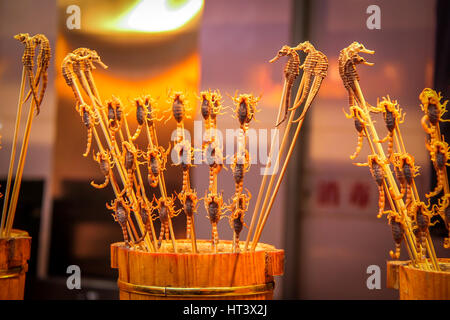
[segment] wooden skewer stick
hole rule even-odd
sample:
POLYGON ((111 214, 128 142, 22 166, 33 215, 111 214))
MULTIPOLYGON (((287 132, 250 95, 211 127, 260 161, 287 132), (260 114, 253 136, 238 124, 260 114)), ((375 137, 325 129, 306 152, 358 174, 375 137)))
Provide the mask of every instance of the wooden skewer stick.
MULTIPOLYGON (((268 176, 268 171, 271 165, 271 160, 274 152, 273 148, 275 141, 276 135, 274 135, 271 142, 269 154, 268 161, 266 165, 264 173, 256 201, 249 229, 248 228, 247 236, 244 248, 244 252, 247 251, 249 243, 257 216, 260 216, 259 208, 262 198, 266 184, 268 176)), ((279 123, 281 120, 282 111, 284 104, 286 96, 287 86, 286 79, 284 82, 280 104, 278 110, 277 120, 276 123, 279 123)), ((288 124, 289 125, 290 121, 288 124)))
MULTIPOLYGON (((259 239, 260 237, 256 235, 261 233, 267 219, 264 216, 269 198, 270 194, 273 194, 272 189, 274 182, 275 182, 276 174, 272 174, 270 180, 269 185, 266 191, 264 200, 261 208, 259 217, 258 222, 256 226, 255 233, 252 244, 252 250, 256 249, 257 243, 254 243, 255 239, 259 239)), ((290 114, 284 133, 281 144, 280 149, 278 152, 275 164, 275 168, 278 168, 282 156, 284 152, 289 135, 290 130, 295 114, 295 109, 290 114)), ((294 103, 295 106, 301 97, 304 86, 305 77, 302 77, 302 79, 298 89, 294 103)), ((279 176, 282 180, 284 174, 282 170, 279 176)), ((301 118, 305 115, 307 110, 303 110, 301 118)), ((269 166, 266 166, 265 176, 266 178, 267 172, 269 166)), ((283 98, 280 103, 282 107, 284 104, 283 98)), ((271 150, 271 154, 269 158, 271 159, 273 150, 271 150)), ((275 188, 275 194, 279 191, 275 188)), ((295 144, 294 139, 291 143, 295 144)), ((289 97, 284 97, 285 100, 289 97)), ((286 158, 288 162, 290 160, 286 158)), ((267 164, 270 165, 270 163, 267 164)))
MULTIPOLYGON (((301 119, 297 125, 297 129, 296 130, 289 149, 284 162, 282 169, 279 175, 278 180, 273 192, 266 210, 265 209, 264 215, 259 228, 255 234, 252 244, 252 251, 255 250, 263 229, 267 220, 277 194, 281 185, 282 180, 287 169, 288 163, 292 154, 301 129, 303 123, 305 118, 304 116, 306 110, 304 110, 301 115, 301 119)), ((291 116, 295 112, 291 111, 291 116)), ((291 119, 288 120, 291 122, 291 119)), ((284 141, 283 140, 282 145, 284 141)))
POLYGON ((23 66, 22 71, 21 84, 19 94, 19 98, 17 110, 15 128, 12 146, 12 149, 10 157, 10 161, 7 180, 3 206, 0 227, 0 237, 6 236, 4 234, 5 223, 7 212, 7 206, 9 199, 13 169, 15 158, 17 143, 18 134, 20 125, 22 108, 23 104, 23 98, 25 83, 25 69, 23 66))
POLYGON ((34 117, 35 101, 33 98, 30 107, 23 140, 18 164, 16 171, 15 179, 12 193, 10 205, 8 209, 6 225, 5 234, 6 237, 9 237, 14 219, 16 211, 17 204, 20 187, 22 179, 23 171, 28 148, 28 144, 31 130, 32 122, 34 117))

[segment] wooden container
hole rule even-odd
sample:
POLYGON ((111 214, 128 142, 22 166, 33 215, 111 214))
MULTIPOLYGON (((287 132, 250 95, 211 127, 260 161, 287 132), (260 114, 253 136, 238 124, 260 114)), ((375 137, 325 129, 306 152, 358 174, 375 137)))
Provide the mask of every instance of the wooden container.
POLYGON ((177 249, 178 253, 174 253, 169 242, 163 245, 161 252, 153 253, 127 248, 123 242, 111 244, 111 268, 117 268, 119 272, 118 283, 121 300, 196 299, 273 299, 274 276, 283 274, 284 262, 284 252, 266 244, 259 244, 254 252, 231 253, 232 242, 223 240, 219 244, 217 253, 211 253, 211 241, 197 240, 198 254, 191 253, 191 242, 186 240, 177 240, 177 249))
POLYGON ((399 295, 401 300, 450 300, 450 259, 438 259, 438 261, 441 271, 433 271, 423 270, 413 266, 409 261, 387 261, 387 287, 399 290, 399 295))
POLYGON ((9 238, 0 238, 0 300, 21 300, 24 298, 25 276, 28 269, 27 261, 30 259, 31 238, 26 231, 17 230, 13 229, 9 238))

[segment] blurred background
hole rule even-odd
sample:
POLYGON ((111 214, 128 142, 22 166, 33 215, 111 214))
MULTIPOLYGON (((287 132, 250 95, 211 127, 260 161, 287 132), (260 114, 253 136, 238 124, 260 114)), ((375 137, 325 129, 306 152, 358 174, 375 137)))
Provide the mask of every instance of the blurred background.
MULTIPOLYGON (((378 1, 352 0, 337 1, 251 0, 122 0, 118 1, 24 0, 12 2, 0 0, 0 130, 3 147, 0 152, 0 184, 5 185, 13 134, 23 48, 12 36, 20 32, 43 33, 49 38, 53 51, 48 87, 40 114, 34 123, 14 227, 29 231, 33 239, 25 295, 25 299, 118 299, 117 271, 110 268, 109 244, 121 240, 121 231, 104 205, 114 197, 111 189, 94 190, 89 183, 103 181, 95 162, 82 156, 86 145, 86 131, 75 109, 73 96, 60 75, 60 64, 66 54, 79 47, 87 47, 97 51, 109 69, 97 68, 94 75, 103 100, 117 95, 126 106, 137 96, 148 93, 157 98, 161 107, 167 107, 166 98, 169 89, 186 91, 194 120, 200 120, 196 95, 200 90, 220 89, 226 106, 233 106, 230 97, 237 91, 261 96, 255 129, 273 128, 283 84, 284 61, 271 64, 267 63, 285 43, 292 46, 307 39, 328 56, 330 64, 328 74, 306 120, 286 177, 260 240, 286 250, 285 275, 277 279, 275 299, 396 299, 399 293, 385 287, 386 261, 394 244, 386 219, 376 219, 378 198, 377 189, 367 169, 353 166, 348 156, 354 152, 357 139, 353 122, 345 118, 342 108, 347 106, 347 95, 338 73, 337 60, 340 50, 357 40, 376 53, 366 59, 376 64, 372 67, 360 66, 361 86, 367 100, 374 106, 377 99, 387 95, 398 101, 407 115, 402 130, 406 147, 421 168, 417 183, 422 196, 434 183, 420 121, 422 114, 417 97, 424 87, 437 88, 447 100, 450 96, 450 31, 448 19, 449 9, 446 1, 378 1), (68 290, 66 286, 66 268, 72 264, 80 266, 82 274, 82 290, 68 290), (381 290, 368 290, 366 267, 376 264, 381 268, 382 286, 381 290), (365 11, 372 3, 380 6, 381 29, 369 29, 366 23, 371 14, 365 11), (79 8, 80 28, 71 28, 75 6, 79 8)), ((193 184, 202 195, 208 184, 207 165, 193 168, 193 184)), ((257 163, 246 176, 245 185, 256 198, 262 177, 257 163)), ((181 169, 169 165, 165 175, 169 192, 180 189, 181 169)), ((201 204, 197 221, 197 238, 210 238, 210 226, 201 204)), ((219 177, 219 188, 224 190, 224 199, 230 198, 234 189, 231 172, 223 170, 219 177)), ((437 225, 432 234, 438 256, 449 257, 449 252, 441 248, 445 231, 437 225)), ((157 127, 162 146, 168 145, 175 120, 157 127)), ((237 128, 237 122, 229 112, 218 119, 219 129, 237 128)), ((218 226, 221 239, 232 239, 232 231, 224 219, 218 226)), ((176 237, 183 237, 185 219, 180 215, 174 222, 176 237)), ((364 162, 368 151, 365 146, 356 161, 364 162)), ((245 221, 250 224, 253 201, 245 221)), ((192 132, 193 120, 185 124, 192 132)), ((379 118, 380 132, 386 132, 379 118)), ((246 229, 240 237, 246 239, 246 229)))

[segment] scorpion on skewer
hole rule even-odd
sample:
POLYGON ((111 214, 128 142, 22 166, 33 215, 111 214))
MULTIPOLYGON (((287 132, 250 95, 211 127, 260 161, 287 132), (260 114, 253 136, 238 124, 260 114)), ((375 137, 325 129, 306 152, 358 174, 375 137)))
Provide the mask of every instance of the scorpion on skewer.
POLYGON ((163 238, 165 235, 166 240, 170 240, 169 225, 169 220, 173 217, 178 215, 183 209, 175 210, 174 207, 174 200, 173 196, 169 197, 161 197, 158 199, 154 196, 153 201, 156 202, 156 206, 152 206, 153 210, 157 209, 159 214, 159 218, 161 223, 161 227, 160 234, 158 241, 158 248, 160 248, 162 243, 163 238))
POLYGON ((181 165, 183 174, 182 181, 182 188, 181 193, 186 192, 190 190, 190 180, 189 171, 192 166, 192 162, 193 154, 191 145, 188 140, 184 140, 181 142, 177 143, 174 147, 175 156, 178 157, 174 161, 173 165, 181 165))
POLYGON ((190 118, 190 116, 186 115, 186 110, 189 111, 192 109, 188 106, 188 102, 185 96, 182 92, 177 91, 169 95, 168 103, 172 103, 172 115, 167 118, 166 123, 173 115, 173 117, 177 123, 177 142, 183 141, 183 136, 182 127, 184 118, 190 118))
POLYGON ((437 221, 431 224, 430 221, 431 217, 433 217, 433 212, 428 210, 429 205, 428 207, 424 202, 418 201, 414 202, 409 211, 408 214, 412 218, 415 225, 413 229, 415 235, 417 239, 417 251, 420 252, 420 246, 422 249, 422 258, 425 259, 426 257, 426 241, 428 233, 428 228, 438 222, 437 221))
POLYGON ((234 160, 231 166, 235 183, 235 195, 239 195, 243 190, 243 182, 245 173, 247 173, 250 169, 250 159, 249 154, 247 150, 244 150, 246 151, 236 153, 234 157, 234 160))
POLYGON ((115 145, 116 141, 115 134, 120 130, 122 122, 122 118, 123 114, 121 101, 117 98, 113 97, 112 101, 107 101, 107 111, 108 127, 110 134, 112 144, 115 145))
POLYGON ((244 226, 247 227, 244 221, 245 214, 248 210, 249 202, 252 196, 250 192, 247 190, 248 195, 244 194, 237 194, 232 198, 232 202, 227 208, 231 213, 229 219, 229 223, 234 232, 234 237, 233 250, 236 252, 240 252, 239 236, 244 226))
POLYGON ((404 122, 404 118, 407 113, 402 113, 402 109, 398 105, 397 101, 391 101, 388 95, 387 99, 383 97, 382 101, 378 103, 376 108, 371 108, 371 112, 377 113, 382 112, 388 132, 388 135, 384 138, 376 142, 384 143, 388 139, 388 152, 389 156, 392 155, 394 147, 394 139, 395 129, 399 130, 398 125, 404 122))
POLYGON ((136 113, 136 119, 138 124, 138 128, 134 134, 131 138, 133 141, 137 139, 141 133, 142 127, 144 124, 145 119, 147 118, 147 113, 146 115, 147 110, 144 107, 144 103, 142 99, 141 98, 137 98, 135 99, 136 113))
POLYGON ((303 78, 300 85, 303 85, 302 94, 298 102, 293 107, 289 109, 291 111, 296 109, 307 99, 301 116, 297 119, 292 121, 295 123, 302 120, 319 90, 323 79, 327 76, 328 66, 329 64, 326 55, 316 49, 308 40, 297 45, 293 50, 300 50, 306 53, 307 55, 303 64, 298 68, 303 69, 303 78), (314 77, 314 80, 311 78, 314 77))
POLYGON ((222 153, 222 149, 219 147, 215 141, 208 143, 208 146, 205 150, 205 160, 209 167, 209 186, 208 190, 211 192, 213 191, 213 187, 217 177, 222 168, 226 169, 223 163, 224 158, 222 153))
POLYGON ((368 156, 368 163, 355 163, 355 165, 360 166, 368 166, 370 170, 372 176, 377 184, 379 193, 379 199, 378 203, 379 207, 379 211, 377 217, 380 218, 383 214, 385 206, 385 195, 383 185, 385 181, 386 174, 384 170, 383 165, 387 163, 387 161, 382 161, 378 155, 374 154, 368 156))
POLYGON ((122 197, 120 197, 112 201, 110 206, 107 202, 106 204, 106 208, 113 211, 112 216, 113 216, 115 221, 118 222, 122 230, 123 235, 126 246, 130 246, 130 243, 127 228, 127 223, 130 212, 130 208, 129 203, 122 197))
POLYGON ((157 187, 158 183, 159 183, 159 179, 161 172, 165 170, 167 160, 167 156, 170 151, 170 144, 166 152, 162 146, 155 146, 155 145, 151 148, 149 144, 147 152, 145 155, 147 161, 148 167, 148 180, 151 187, 157 187))
POLYGON ((394 170, 396 177, 400 184, 400 195, 396 197, 392 194, 392 190, 390 190, 392 197, 396 200, 403 198, 405 191, 407 195, 406 200, 406 206, 409 206, 411 204, 413 196, 414 178, 419 175, 418 171, 420 167, 419 166, 415 166, 415 162, 414 158, 411 154, 407 153, 402 154, 398 153, 394 153, 391 157, 391 162, 394 166, 394 170))
POLYGON ((236 107, 234 111, 235 113, 235 117, 238 119, 240 126, 239 142, 238 143, 239 147, 245 147, 245 136, 248 129, 249 124, 254 117, 256 112, 261 111, 256 109, 256 105, 261 97, 256 98, 251 94, 241 94, 237 97, 237 92, 232 99, 236 107))
POLYGON ((448 162, 450 158, 450 148, 445 141, 440 141, 436 140, 430 144, 427 142, 426 147, 429 151, 431 160, 435 169, 437 176, 437 184, 435 189, 431 192, 426 195, 427 199, 428 198, 432 197, 440 193, 443 189, 445 182, 446 176, 446 172, 445 168, 450 165, 448 162))
POLYGON ((216 249, 219 242, 219 238, 217 228, 217 224, 223 216, 222 208, 223 204, 223 198, 222 194, 212 193, 206 194, 206 191, 204 201, 205 208, 208 214, 207 216, 212 226, 212 245, 216 249))
POLYGON ((91 181, 91 185, 95 188, 100 189, 105 188, 109 183, 110 179, 109 177, 114 164, 111 160, 111 155, 108 150, 104 150, 102 153, 98 152, 97 153, 97 154, 93 156, 94 161, 98 162, 99 164, 100 169, 105 178, 105 181, 101 184, 97 184, 93 181, 91 181))
POLYGON ((127 141, 123 141, 122 144, 123 151, 122 155, 122 159, 127 174, 126 181, 127 182, 122 193, 126 191, 130 194, 132 193, 133 189, 132 189, 134 181, 134 173, 136 169, 137 164, 139 164, 138 159, 138 154, 139 152, 133 144, 127 141))
POLYGON ((194 213, 197 212, 198 202, 197 194, 195 190, 187 190, 189 191, 184 191, 178 194, 178 197, 183 206, 183 210, 186 216, 187 221, 186 222, 186 235, 187 239, 191 239, 191 232, 193 217, 194 213))
POLYGON ((355 127, 358 133, 358 137, 357 146, 355 151, 350 157, 352 160, 356 158, 359 154, 362 148, 363 143, 363 139, 365 135, 367 120, 366 122, 365 112, 359 107, 355 105, 350 107, 350 113, 348 114, 343 110, 346 117, 346 118, 351 119, 353 118, 355 127))
POLYGON ((421 103, 421 109, 426 114, 422 117, 421 122, 422 126, 426 133, 430 135, 431 141, 432 142, 437 139, 439 139, 439 132, 438 127, 440 122, 450 122, 450 120, 445 120, 441 117, 447 112, 446 107, 448 100, 441 104, 441 100, 442 98, 441 93, 437 93, 433 90, 429 88, 425 88, 419 96, 421 103))
POLYGON ((288 56, 288 61, 284 69, 285 80, 286 88, 284 94, 284 118, 275 126, 278 126, 286 120, 288 112, 290 105, 291 94, 293 85, 296 79, 300 73, 300 59, 298 54, 294 48, 284 45, 278 52, 276 56, 268 62, 272 63, 284 56, 288 56))
POLYGON ((84 104, 79 107, 79 112, 82 118, 84 126, 85 125, 86 126, 88 135, 87 136, 87 145, 85 153, 82 155, 86 158, 89 153, 91 148, 92 138, 92 132, 95 125, 97 125, 99 120, 96 115, 92 108, 88 105, 84 104))
POLYGON ((388 210, 383 213, 388 214, 388 219, 390 226, 391 224, 391 229, 395 246, 395 252, 391 250, 390 251, 389 253, 392 259, 398 259, 400 258, 401 246, 402 241, 404 237, 405 231, 404 223, 404 218, 400 216, 401 215, 397 212, 392 210, 388 210))

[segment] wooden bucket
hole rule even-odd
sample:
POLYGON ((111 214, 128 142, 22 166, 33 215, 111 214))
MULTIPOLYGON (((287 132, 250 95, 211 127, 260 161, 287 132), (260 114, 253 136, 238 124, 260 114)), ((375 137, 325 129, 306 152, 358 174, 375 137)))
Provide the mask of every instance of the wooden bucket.
POLYGON ((0 300, 21 300, 24 298, 25 276, 28 269, 27 261, 30 259, 31 238, 26 231, 12 229, 10 238, 0 238, 0 300))
POLYGON ((127 248, 123 242, 111 244, 111 267, 119 270, 118 284, 121 300, 151 300, 168 299, 172 300, 197 299, 221 299, 264 300, 273 298, 274 280, 273 276, 282 275, 284 266, 284 251, 276 249, 271 245, 259 244, 254 252, 231 253, 232 242, 223 240, 219 244, 217 253, 211 253, 211 242, 206 240, 197 240, 198 254, 191 253, 191 242, 187 240, 177 240, 177 249, 178 253, 174 253, 170 243, 163 244, 161 252, 153 253, 127 248))
POLYGON ((387 261, 387 287, 399 290, 399 295, 401 300, 450 300, 450 259, 441 258, 437 260, 442 271, 433 271, 423 270, 413 266, 409 261, 387 261))

